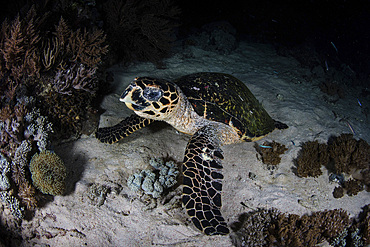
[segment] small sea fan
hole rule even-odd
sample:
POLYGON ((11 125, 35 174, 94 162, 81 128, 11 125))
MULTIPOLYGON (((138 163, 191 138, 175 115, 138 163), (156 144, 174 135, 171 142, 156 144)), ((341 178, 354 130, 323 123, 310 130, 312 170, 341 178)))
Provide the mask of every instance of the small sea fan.
POLYGON ((66 169, 62 160, 59 156, 52 152, 47 150, 33 156, 30 162, 30 171, 32 175, 32 180, 35 187, 45 194, 56 195, 61 195, 65 192, 65 187, 66 169))

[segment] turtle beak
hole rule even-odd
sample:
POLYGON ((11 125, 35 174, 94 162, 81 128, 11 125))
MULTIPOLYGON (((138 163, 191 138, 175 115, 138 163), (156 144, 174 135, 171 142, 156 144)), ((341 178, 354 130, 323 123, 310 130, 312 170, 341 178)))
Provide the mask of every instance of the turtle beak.
POLYGON ((147 107, 149 105, 141 96, 141 90, 137 89, 131 85, 127 87, 127 88, 122 94, 120 98, 120 101, 125 103, 128 108, 134 111, 140 111, 147 107))
POLYGON ((132 106, 135 102, 132 101, 131 96, 132 93, 131 92, 133 88, 131 85, 122 93, 122 94, 119 100, 122 102, 124 102, 129 109, 134 110, 132 106))

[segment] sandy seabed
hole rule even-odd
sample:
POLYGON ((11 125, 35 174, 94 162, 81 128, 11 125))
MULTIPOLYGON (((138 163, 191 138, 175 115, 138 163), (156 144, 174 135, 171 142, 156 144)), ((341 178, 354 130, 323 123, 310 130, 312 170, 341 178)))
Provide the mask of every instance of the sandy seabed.
MULTIPOLYGON (((357 216, 363 206, 370 203, 370 194, 364 190, 355 196, 336 199, 331 195, 336 183, 329 182, 327 169, 322 168, 323 174, 316 178, 299 178, 293 173, 294 161, 303 142, 315 140, 326 143, 329 137, 351 132, 345 121, 338 121, 345 117, 351 124, 356 133, 354 137, 370 142, 369 119, 362 113, 357 101, 360 89, 356 88, 345 88, 346 97, 332 104, 319 89, 320 78, 315 79, 310 70, 301 67, 295 59, 278 56, 272 46, 259 44, 240 43, 238 48, 229 55, 221 55, 194 47, 188 47, 177 52, 165 62, 167 69, 157 69, 152 63, 143 63, 127 67, 114 66, 110 70, 115 74, 114 92, 104 98, 101 107, 106 110, 100 119, 100 127, 112 126, 132 113, 118 98, 127 85, 137 76, 148 76, 169 79, 196 72, 221 72, 231 74, 245 83, 273 118, 287 124, 289 128, 285 130, 276 130, 258 142, 275 141, 285 145, 288 149, 282 156, 281 164, 273 171, 259 160, 253 143, 243 143, 224 146, 223 175, 224 173, 222 212, 229 224, 236 221, 241 213, 258 208, 276 208, 282 212, 301 214, 328 209, 342 208, 352 216, 357 216), (333 111, 340 117, 335 118, 333 111)), ((191 223, 178 199, 175 205, 159 202, 155 205, 148 205, 146 198, 127 188, 127 178, 133 173, 148 167, 148 160, 152 157, 165 157, 170 158, 181 164, 185 148, 190 136, 180 133, 166 123, 156 123, 135 133, 120 142, 111 145, 101 143, 93 136, 83 136, 76 141, 65 143, 53 147, 56 153, 62 157, 68 169, 67 188, 67 195, 54 197, 52 201, 37 210, 31 221, 22 221, 22 233, 25 240, 20 246, 215 246, 233 246, 229 236, 207 236, 199 232, 191 223)), ((363 107, 370 107, 369 97, 361 100, 363 107)))

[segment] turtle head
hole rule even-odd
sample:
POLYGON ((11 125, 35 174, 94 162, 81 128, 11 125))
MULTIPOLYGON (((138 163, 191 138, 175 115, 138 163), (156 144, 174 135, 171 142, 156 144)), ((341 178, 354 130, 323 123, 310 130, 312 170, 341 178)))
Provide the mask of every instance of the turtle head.
POLYGON ((133 111, 138 115, 142 117, 147 118, 158 120, 164 120, 171 114, 173 110, 177 105, 179 101, 180 94, 178 89, 176 85, 168 81, 160 79, 156 79, 147 77, 138 77, 128 86, 121 96, 120 101, 125 102, 126 106, 133 111))

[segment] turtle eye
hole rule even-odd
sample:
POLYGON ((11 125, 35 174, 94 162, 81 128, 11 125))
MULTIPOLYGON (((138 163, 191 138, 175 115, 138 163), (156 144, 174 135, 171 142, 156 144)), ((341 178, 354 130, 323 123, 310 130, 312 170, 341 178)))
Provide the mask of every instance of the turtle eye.
POLYGON ((161 98, 163 94, 162 90, 157 88, 152 87, 148 87, 143 90, 143 95, 147 100, 152 101, 157 101, 161 98))

